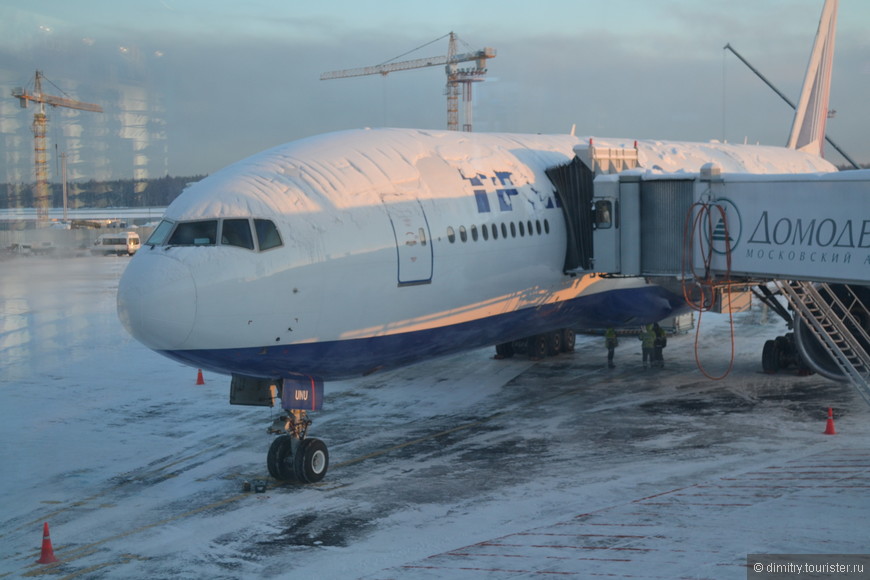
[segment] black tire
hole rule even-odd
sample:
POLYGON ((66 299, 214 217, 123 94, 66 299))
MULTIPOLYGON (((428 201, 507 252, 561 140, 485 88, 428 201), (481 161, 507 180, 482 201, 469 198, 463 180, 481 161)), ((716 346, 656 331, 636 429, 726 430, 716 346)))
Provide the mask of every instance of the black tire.
POLYGON ((296 481, 297 479, 292 462, 292 448, 293 440, 291 436, 287 435, 280 435, 274 439, 267 454, 267 467, 271 476, 277 480, 282 481, 296 481))
POLYGON ((567 353, 574 352, 575 348, 576 340, 576 334, 574 330, 566 328, 562 330, 562 352, 567 353))
POLYGON ((777 369, 780 370, 789 368, 795 359, 795 352, 792 344, 786 336, 780 336, 774 339, 775 345, 775 349, 777 361, 777 369))
POLYGON ((306 483, 316 483, 322 480, 327 473, 329 462, 329 457, 327 447, 323 441, 315 438, 301 440, 299 449, 294 460, 294 467, 296 476, 298 480, 306 483))
POLYGON ((547 335, 536 335, 527 339, 527 348, 528 356, 533 359, 542 359, 547 356, 548 348, 548 340, 547 335))
POLYGON ((502 359, 511 358, 514 356, 515 352, 513 345, 513 343, 510 342, 506 343, 496 344, 496 354, 498 358, 502 359))
POLYGON ((561 330, 554 332, 547 335, 547 352, 548 356, 555 356, 562 352, 562 331, 561 330))
POLYGON ((767 340, 764 344, 762 354, 762 367, 764 372, 768 374, 776 374, 779 370, 779 356, 777 344, 774 340, 767 340))

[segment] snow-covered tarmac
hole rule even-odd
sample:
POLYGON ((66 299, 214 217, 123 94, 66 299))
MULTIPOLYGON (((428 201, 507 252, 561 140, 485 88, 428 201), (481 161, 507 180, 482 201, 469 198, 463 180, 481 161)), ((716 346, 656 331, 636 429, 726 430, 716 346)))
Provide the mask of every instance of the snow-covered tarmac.
MULTIPOLYGON (((115 316, 115 288, 128 258, 71 258, 0 261, 0 578, 39 576, 66 578, 522 578, 543 575, 632 578, 747 578, 746 555, 753 553, 865 553, 870 522, 870 410, 852 388, 815 377, 760 373, 762 342, 786 331, 782 322, 757 311, 737 316, 735 369, 722 381, 707 380, 696 368, 694 332, 670 338, 664 370, 642 370, 638 340, 625 336, 617 350, 617 369, 607 370, 600 337, 579 337, 576 352, 536 363, 519 358, 498 362, 489 348, 357 380, 327 384, 325 410, 315 415, 311 433, 329 444, 332 465, 325 481, 311 487, 270 482, 265 494, 243 492, 243 482, 268 478, 264 458, 271 438, 264 432, 277 411, 228 405, 228 378, 205 373, 206 386, 195 386, 196 371, 152 353, 127 336, 115 316), (48 522, 58 564, 38 565, 44 522, 48 522), (823 435, 828 407, 834 407, 837 435, 823 435)), ((722 374, 731 355, 727 317, 703 314, 699 355, 710 374, 722 374)))

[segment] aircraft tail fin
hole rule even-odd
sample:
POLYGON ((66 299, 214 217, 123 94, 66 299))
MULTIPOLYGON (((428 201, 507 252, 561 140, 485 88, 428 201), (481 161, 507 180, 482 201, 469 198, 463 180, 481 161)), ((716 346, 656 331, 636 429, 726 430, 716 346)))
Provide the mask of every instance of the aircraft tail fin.
POLYGON ((807 69, 799 102, 796 111, 787 147, 817 155, 823 156, 826 122, 828 117, 829 99, 835 40, 838 0, 826 0, 822 12, 815 40, 807 69))

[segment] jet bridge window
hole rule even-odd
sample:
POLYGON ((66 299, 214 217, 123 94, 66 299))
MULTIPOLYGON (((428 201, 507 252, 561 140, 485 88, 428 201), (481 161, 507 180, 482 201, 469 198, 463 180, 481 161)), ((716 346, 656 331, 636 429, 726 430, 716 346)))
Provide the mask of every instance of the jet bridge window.
POLYGON ((600 229, 607 229, 612 227, 613 217, 612 204, 612 200, 597 200, 594 205, 595 228, 600 229))
POLYGON ((179 223, 169 239, 168 244, 175 246, 185 246, 194 245, 198 246, 207 245, 216 245, 218 220, 201 221, 183 222, 179 223))
POLYGON ((260 251, 264 251, 276 247, 284 245, 276 226, 272 221, 264 219, 255 219, 254 222, 260 251))
POLYGON ((221 244, 235 246, 252 250, 254 249, 254 243, 249 219, 226 219, 222 221, 221 236, 221 244))

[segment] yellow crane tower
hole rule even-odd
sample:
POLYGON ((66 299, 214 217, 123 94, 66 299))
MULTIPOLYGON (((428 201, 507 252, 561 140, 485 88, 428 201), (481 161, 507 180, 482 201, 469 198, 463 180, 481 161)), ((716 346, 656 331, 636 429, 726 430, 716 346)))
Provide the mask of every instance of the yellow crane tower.
POLYGON ((486 60, 496 57, 496 49, 487 46, 481 50, 465 53, 457 53, 455 33, 449 32, 448 55, 442 56, 387 63, 366 67, 332 71, 321 74, 321 80, 326 80, 376 74, 386 75, 392 72, 434 66, 446 65, 447 81, 446 83, 448 130, 459 130, 459 98, 461 93, 463 98, 464 110, 464 122, 461 129, 468 132, 472 131, 472 83, 484 80, 486 72, 486 60), (460 69, 458 63, 475 61, 475 67, 460 69))
POLYGON ((39 110, 35 113, 32 128, 34 137, 35 171, 36 186, 34 198, 37 214, 37 226, 44 226, 48 219, 48 211, 50 204, 50 198, 48 186, 48 169, 46 139, 47 129, 47 116, 45 110, 45 105, 95 112, 103 112, 103 108, 98 105, 61 97, 43 94, 41 81, 44 75, 38 69, 35 73, 33 92, 29 92, 23 88, 16 88, 12 90, 12 96, 19 99, 22 108, 27 108, 30 101, 39 104, 39 110))

